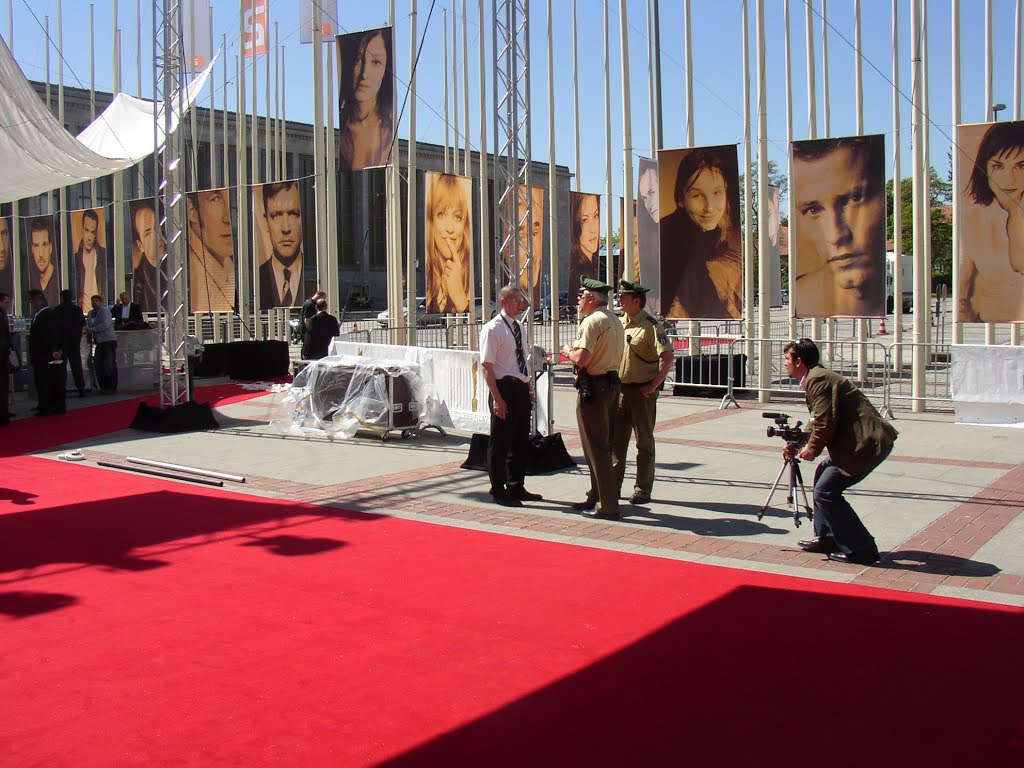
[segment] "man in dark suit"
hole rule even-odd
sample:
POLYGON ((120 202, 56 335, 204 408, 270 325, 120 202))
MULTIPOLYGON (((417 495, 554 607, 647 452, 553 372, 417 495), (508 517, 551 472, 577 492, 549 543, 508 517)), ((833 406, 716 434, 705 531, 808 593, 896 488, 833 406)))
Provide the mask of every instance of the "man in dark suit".
POLYGON ((260 305, 263 308, 296 306, 301 298, 303 261, 302 252, 302 222, 299 189, 295 181, 262 184, 264 212, 272 248, 272 255, 259 267, 260 305))
POLYGON ((119 297, 119 303, 115 305, 111 311, 115 330, 128 330, 141 328, 144 322, 141 307, 137 304, 131 301, 128 292, 122 292, 119 297))
POLYGON ((326 300, 326 293, 322 290, 317 290, 310 298, 305 301, 301 308, 299 320, 299 328, 300 344, 304 344, 310 321, 318 312, 317 306, 320 300, 326 300))
POLYGON ((13 261, 11 257, 11 248, 10 223, 6 217, 0 217, 0 291, 12 295, 14 290, 13 277, 13 261))
POLYGON ((61 291, 61 301, 54 310, 60 318, 63 336, 64 359, 71 370, 74 382, 80 397, 85 395, 86 390, 80 350, 82 337, 85 326, 85 317, 80 307, 73 302, 73 295, 70 290, 65 289, 61 291))
POLYGON ((41 417, 52 413, 65 414, 65 387, 66 369, 63 357, 63 335, 60 319, 57 313, 48 306, 43 292, 37 289, 29 290, 30 306, 33 312, 33 316, 29 339, 29 353, 32 365, 38 398, 37 412, 41 417))
POLYGON ((10 308, 10 296, 4 292, 0 292, 0 426, 9 426, 10 414, 8 409, 9 401, 10 370, 8 364, 11 340, 8 316, 10 308))
MULTIPOLYGON (((812 417, 808 425, 808 440, 796 456, 810 462, 827 447, 830 457, 816 467, 813 490, 814 508, 813 518, 815 538, 798 543, 804 551, 826 553, 829 558, 842 562, 869 565, 878 561, 879 553, 875 541, 842 493, 862 480, 889 456, 898 433, 878 412, 865 395, 846 378, 819 365, 820 353, 812 340, 804 338, 788 344, 784 349, 786 370, 790 376, 800 381, 812 417)), ((783 451, 784 459, 795 458, 788 445, 783 451)))
POLYGON ((27 219, 27 230, 30 253, 30 289, 37 289, 43 292, 48 305, 56 305, 59 299, 59 272, 54 257, 54 232, 52 216, 38 216, 27 219))
POLYGON ((157 271, 163 252, 163 240, 157 222, 156 211, 151 200, 134 200, 129 203, 134 245, 134 249, 141 255, 133 271, 133 298, 135 303, 139 305, 144 312, 157 312, 159 298, 157 294, 157 271))
POLYGON ((106 294, 107 284, 106 249, 99 245, 97 235, 99 228, 99 217, 95 209, 87 209, 81 212, 81 226, 82 236, 75 253, 76 287, 78 299, 77 303, 81 307, 89 306, 91 296, 97 294, 106 294))
POLYGON ((302 358, 308 360, 320 359, 327 356, 331 340, 340 334, 340 326, 338 320, 328 312, 328 306, 325 299, 320 299, 317 304, 317 313, 310 320, 306 335, 301 350, 302 358))

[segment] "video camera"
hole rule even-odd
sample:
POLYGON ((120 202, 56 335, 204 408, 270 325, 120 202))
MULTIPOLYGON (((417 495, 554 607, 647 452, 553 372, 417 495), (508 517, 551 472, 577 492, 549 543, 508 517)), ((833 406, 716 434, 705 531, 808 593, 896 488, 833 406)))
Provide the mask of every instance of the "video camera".
POLYGON ((764 412, 761 417, 774 420, 776 426, 768 426, 767 431, 767 437, 780 437, 793 449, 801 448, 808 438, 808 434, 801 429, 802 422, 798 420, 794 426, 789 426, 789 415, 784 413, 764 412))

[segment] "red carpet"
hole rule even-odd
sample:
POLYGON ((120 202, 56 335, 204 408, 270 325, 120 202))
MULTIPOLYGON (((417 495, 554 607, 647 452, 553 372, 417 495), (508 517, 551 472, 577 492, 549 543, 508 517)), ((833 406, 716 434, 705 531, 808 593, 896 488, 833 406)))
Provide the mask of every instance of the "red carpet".
POLYGON ((0 750, 3 765, 574 766, 1021 765, 1023 760, 1024 611, 677 562, 246 497, 31 457, 4 458, 0 497, 0 750))
MULTIPOLYGON (((129 427, 142 401, 152 406, 159 406, 159 393, 148 396, 102 403, 69 411, 63 415, 53 415, 42 418, 38 417, 15 419, 2 433, 3 440, 0 444, 0 457, 43 450, 129 427)), ((225 383, 195 388, 194 396, 196 402, 209 404, 214 407, 227 405, 267 394, 267 391, 247 390, 234 383, 225 383)), ((22 402, 19 407, 23 413, 31 407, 22 402)))

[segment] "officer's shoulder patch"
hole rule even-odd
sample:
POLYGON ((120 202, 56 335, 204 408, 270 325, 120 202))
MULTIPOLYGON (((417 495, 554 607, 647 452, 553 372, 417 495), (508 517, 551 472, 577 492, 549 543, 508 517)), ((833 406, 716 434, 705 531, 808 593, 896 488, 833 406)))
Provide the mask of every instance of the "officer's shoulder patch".
POLYGON ((666 334, 662 333, 658 335, 658 341, 660 344, 667 345, 668 343, 668 338, 666 334))

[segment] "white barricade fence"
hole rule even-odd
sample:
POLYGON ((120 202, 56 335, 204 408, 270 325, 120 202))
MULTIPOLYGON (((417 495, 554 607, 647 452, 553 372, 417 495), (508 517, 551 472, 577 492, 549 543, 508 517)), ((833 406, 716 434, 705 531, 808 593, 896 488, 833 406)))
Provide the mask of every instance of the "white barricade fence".
POLYGON ((379 344, 335 339, 328 348, 330 356, 350 355, 364 357, 370 360, 407 362, 417 364, 423 382, 426 401, 423 405, 423 419, 426 423, 444 428, 452 428, 472 432, 489 433, 490 415, 488 405, 488 393, 478 352, 448 349, 379 344))
POLYGON ((951 385, 956 423, 966 423, 996 425, 1024 425, 1024 347, 1017 346, 973 345, 951 345, 951 385))

